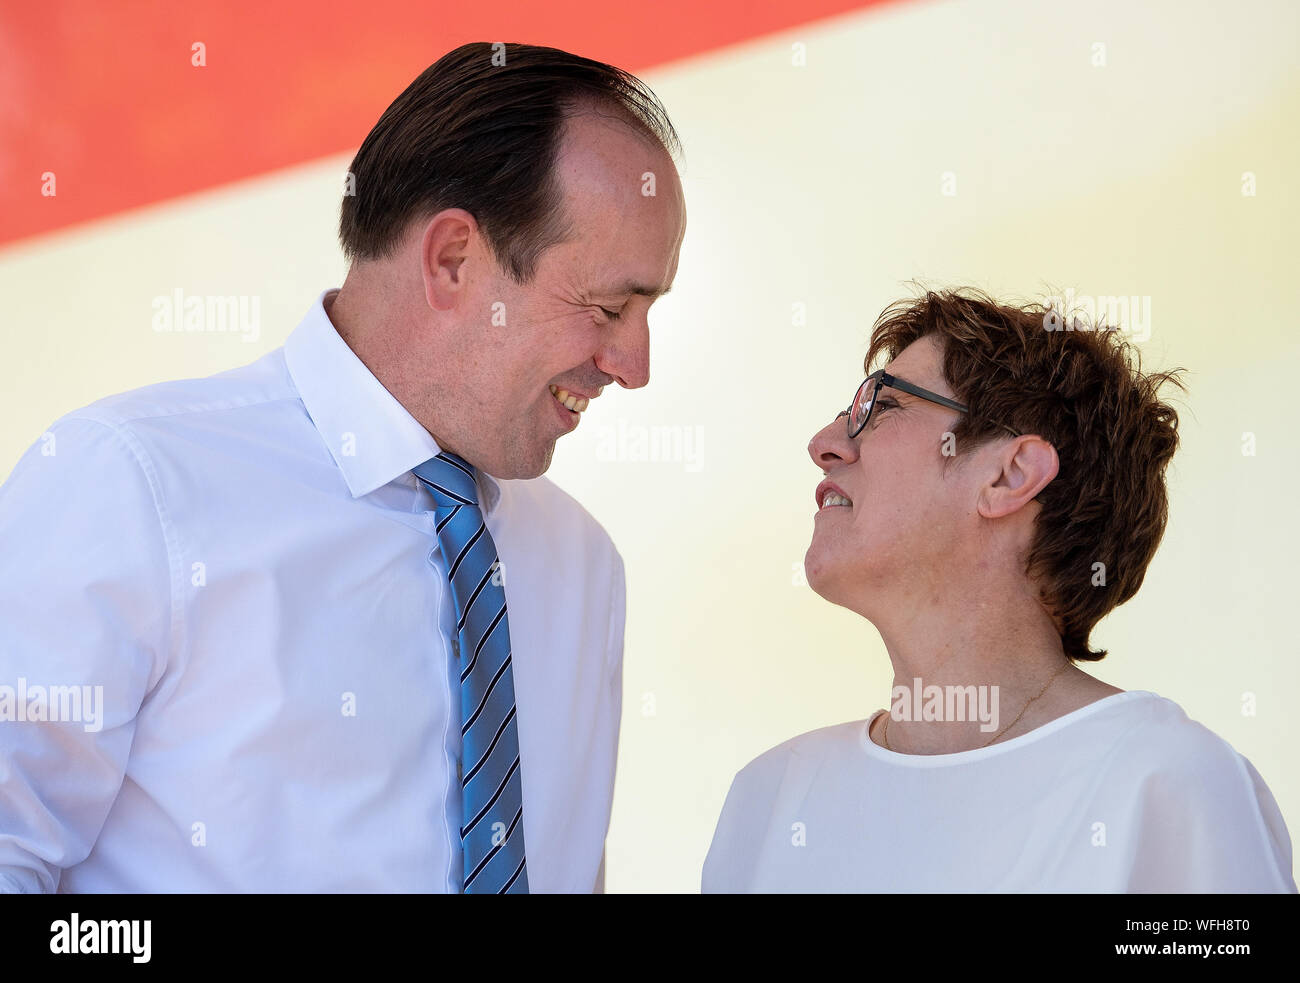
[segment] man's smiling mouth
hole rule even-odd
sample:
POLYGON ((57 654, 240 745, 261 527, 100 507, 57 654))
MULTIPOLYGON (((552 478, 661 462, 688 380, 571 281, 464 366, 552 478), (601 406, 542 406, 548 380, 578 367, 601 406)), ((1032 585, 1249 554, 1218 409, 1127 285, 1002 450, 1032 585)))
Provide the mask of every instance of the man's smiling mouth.
POLYGON ((550 391, 557 401, 572 413, 581 414, 588 406, 590 402, 589 398, 575 395, 564 389, 555 385, 550 385, 550 391))

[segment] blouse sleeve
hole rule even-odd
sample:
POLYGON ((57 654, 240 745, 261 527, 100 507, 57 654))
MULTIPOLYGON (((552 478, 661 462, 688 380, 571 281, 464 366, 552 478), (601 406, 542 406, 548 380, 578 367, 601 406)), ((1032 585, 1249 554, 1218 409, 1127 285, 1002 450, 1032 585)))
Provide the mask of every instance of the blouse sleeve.
POLYGON ((753 891, 755 873, 767 834, 772 804, 791 757, 787 744, 766 751, 735 775, 726 797, 702 872, 701 893, 743 893, 753 891))
POLYGON ((1297 893, 1292 873, 1292 851, 1289 833, 1273 795, 1251 763, 1215 734, 1197 723, 1173 754, 1143 779, 1140 791, 1139 828, 1128 890, 1134 892, 1207 893, 1297 893))
POLYGON ((743 770, 734 777, 727 794, 703 867, 700 893, 737 893, 746 890, 742 873, 751 863, 754 855, 744 824, 745 807, 742 780, 744 776, 743 770))

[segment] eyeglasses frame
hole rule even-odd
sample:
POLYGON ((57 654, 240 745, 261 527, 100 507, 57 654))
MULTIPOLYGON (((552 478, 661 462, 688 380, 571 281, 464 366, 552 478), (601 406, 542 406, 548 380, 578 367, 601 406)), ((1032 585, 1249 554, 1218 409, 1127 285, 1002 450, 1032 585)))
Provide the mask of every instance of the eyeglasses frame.
MULTIPOLYGON (((887 386, 959 412, 968 413, 970 409, 963 404, 892 375, 881 368, 867 376, 857 389, 849 406, 841 415, 845 415, 849 439, 855 439, 865 428, 874 412, 880 390, 887 386), (860 426, 855 431, 852 425, 853 409, 858 403, 863 389, 875 378, 875 388, 872 393, 870 406, 860 426)), ((1023 435, 1006 425, 997 424, 1015 437, 1023 435)))

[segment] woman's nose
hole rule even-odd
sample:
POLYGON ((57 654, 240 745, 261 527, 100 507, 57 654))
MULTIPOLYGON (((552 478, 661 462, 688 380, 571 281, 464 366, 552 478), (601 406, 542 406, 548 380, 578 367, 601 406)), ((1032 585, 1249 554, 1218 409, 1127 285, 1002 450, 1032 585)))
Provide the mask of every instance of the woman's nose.
POLYGON ((825 473, 840 464, 856 459, 856 443, 849 439, 844 416, 839 416, 816 434, 813 437, 808 446, 808 452, 814 463, 825 473))

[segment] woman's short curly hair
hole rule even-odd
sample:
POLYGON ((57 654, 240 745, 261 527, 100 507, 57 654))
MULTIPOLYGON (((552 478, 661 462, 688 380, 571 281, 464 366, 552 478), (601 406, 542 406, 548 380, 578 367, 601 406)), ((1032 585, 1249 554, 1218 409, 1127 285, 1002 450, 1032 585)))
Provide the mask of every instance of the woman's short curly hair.
POLYGON ((1186 391, 1178 375, 1183 369, 1143 374, 1140 353, 1112 326, 1082 322, 1048 304, 1004 305, 979 290, 964 288, 927 293, 916 299, 896 302, 881 313, 873 329, 865 366, 892 359, 918 338, 934 334, 942 344, 944 376, 957 398, 970 408, 952 431, 957 453, 1008 434, 1002 425, 1049 440, 1059 454, 1059 472, 1037 497, 1042 506, 1025 569, 1058 624, 1065 654, 1074 661, 1097 661, 1108 653, 1089 649, 1089 633, 1102 617, 1137 593, 1166 528, 1169 507, 1164 472, 1178 445, 1178 414, 1157 395, 1166 382, 1186 391))

